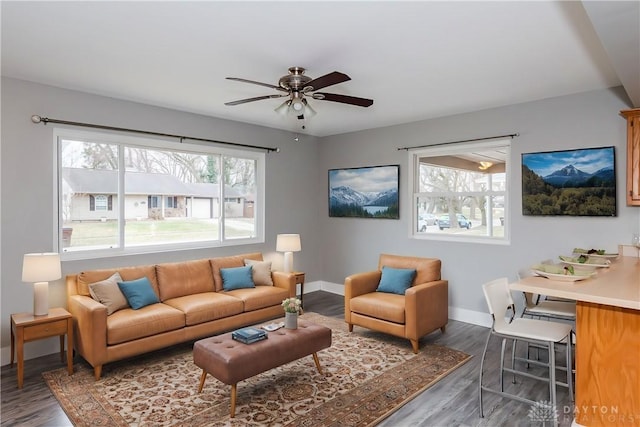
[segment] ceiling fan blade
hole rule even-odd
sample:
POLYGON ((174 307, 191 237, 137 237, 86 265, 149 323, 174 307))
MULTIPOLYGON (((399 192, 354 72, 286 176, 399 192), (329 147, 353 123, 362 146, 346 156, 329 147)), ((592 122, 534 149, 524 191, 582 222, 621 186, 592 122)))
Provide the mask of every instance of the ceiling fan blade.
POLYGON ((303 88, 306 92, 318 90, 329 86, 344 82, 351 80, 349 76, 339 72, 335 71, 325 75, 312 80, 307 83, 303 88), (306 89, 310 87, 313 89, 306 89))
POLYGON ((268 95, 250 98, 234 101, 225 103, 225 105, 229 106, 233 106, 242 104, 255 101, 274 98, 279 98, 288 96, 288 94, 276 94, 272 95, 268 95))
POLYGON ((314 93, 313 96, 314 99, 331 101, 364 107, 368 107, 372 105, 374 101, 370 99, 355 97, 344 95, 328 93, 314 93))
POLYGON ((254 84, 286 92, 288 92, 287 90, 279 86, 274 85, 266 83, 259 82, 241 78, 231 77, 226 77, 226 79, 236 81, 254 84))

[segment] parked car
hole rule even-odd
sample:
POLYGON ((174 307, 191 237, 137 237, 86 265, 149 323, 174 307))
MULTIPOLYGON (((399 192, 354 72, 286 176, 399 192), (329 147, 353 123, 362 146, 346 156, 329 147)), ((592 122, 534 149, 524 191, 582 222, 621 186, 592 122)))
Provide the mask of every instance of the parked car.
MULTIPOLYGON (((461 214, 456 214, 457 219, 459 227, 468 229, 472 226, 471 222, 465 216, 461 214)), ((450 221, 449 214, 446 214, 439 217, 438 222, 438 226, 441 231, 445 228, 450 228, 450 221)))
POLYGON ((422 232, 426 231, 428 225, 437 225, 438 221, 437 217, 435 215, 431 214, 424 214, 419 216, 418 223, 418 231, 422 232))

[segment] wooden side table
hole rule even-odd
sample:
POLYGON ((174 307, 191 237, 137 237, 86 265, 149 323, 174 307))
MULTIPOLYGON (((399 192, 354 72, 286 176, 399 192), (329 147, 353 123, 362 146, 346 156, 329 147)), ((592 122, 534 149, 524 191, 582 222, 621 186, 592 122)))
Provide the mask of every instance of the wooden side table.
POLYGON ((297 289, 297 284, 301 284, 301 290, 300 294, 301 306, 303 307, 304 284, 305 280, 305 274, 304 272, 294 271, 293 273, 295 277, 295 285, 297 289))
POLYGON ((61 361, 64 362, 64 336, 67 335, 67 368, 69 375, 73 375, 73 320, 71 314, 63 308, 51 308, 47 315, 35 316, 31 313, 20 313, 11 315, 11 362, 10 366, 13 367, 15 349, 17 340, 17 376, 18 388, 23 388, 24 364, 24 343, 27 342, 55 336, 60 336, 60 349, 61 361))

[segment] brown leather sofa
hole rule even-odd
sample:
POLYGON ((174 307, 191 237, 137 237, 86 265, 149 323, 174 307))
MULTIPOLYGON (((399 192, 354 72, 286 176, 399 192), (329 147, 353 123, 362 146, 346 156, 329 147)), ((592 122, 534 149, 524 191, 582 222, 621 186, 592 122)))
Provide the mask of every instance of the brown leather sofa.
POLYGON ((262 262, 261 252, 240 255, 190 261, 102 270, 88 271, 66 276, 68 310, 72 314, 74 322, 74 348, 94 369, 95 378, 100 379, 103 364, 112 362, 180 343, 209 336, 283 315, 282 300, 295 295, 295 276, 291 273, 271 272, 273 286, 256 286, 252 288, 223 291, 220 268, 243 267, 245 258, 262 262), (160 301, 137 310, 126 308, 107 315, 107 307, 92 298, 89 289, 89 284, 104 280, 112 276, 117 271, 124 281, 134 280, 146 275, 160 301))
POLYGON ((352 332, 355 325, 409 339, 414 353, 418 352, 420 338, 439 328, 444 334, 448 319, 448 280, 441 280, 441 260, 433 258, 424 258, 382 254, 379 259, 378 270, 351 275, 345 279, 345 320, 349 326, 349 331, 352 332), (405 269, 416 269, 416 274, 410 287, 401 295, 376 291, 382 275, 383 266, 405 269))

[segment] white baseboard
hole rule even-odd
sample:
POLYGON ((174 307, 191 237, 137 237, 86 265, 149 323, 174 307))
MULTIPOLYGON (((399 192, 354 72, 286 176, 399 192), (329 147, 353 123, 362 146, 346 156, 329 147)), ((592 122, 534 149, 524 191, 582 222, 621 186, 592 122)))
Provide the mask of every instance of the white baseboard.
MULTIPOLYGON (((455 320, 485 327, 490 327, 492 323, 489 313, 480 312, 449 306, 449 318, 455 320)), ((47 339, 26 344, 23 357, 27 360, 59 352, 59 342, 57 338, 47 339)), ((305 282, 304 289, 305 294, 317 291, 323 291, 344 296, 344 285, 340 284, 322 281, 305 282)), ((10 347, 2 347, 0 350, 0 366, 9 365, 11 354, 10 347)))
MULTIPOLYGON (((449 318, 453 320, 464 322, 485 327, 491 327, 492 321, 490 314, 484 312, 480 312, 449 306, 449 318)), ((344 296, 344 286, 345 285, 322 281, 316 281, 305 285, 305 294, 311 292, 320 290, 344 296)))
MULTIPOLYGON (((59 344, 59 337, 52 337, 54 338, 45 339, 27 343, 24 346, 24 361, 47 355, 57 353, 60 351, 59 344)), ((11 360, 11 350, 10 346, 0 348, 0 366, 8 365, 11 360)), ((66 338, 65 340, 65 348, 66 346, 66 338)), ((60 366, 64 366, 62 362, 60 366)))

